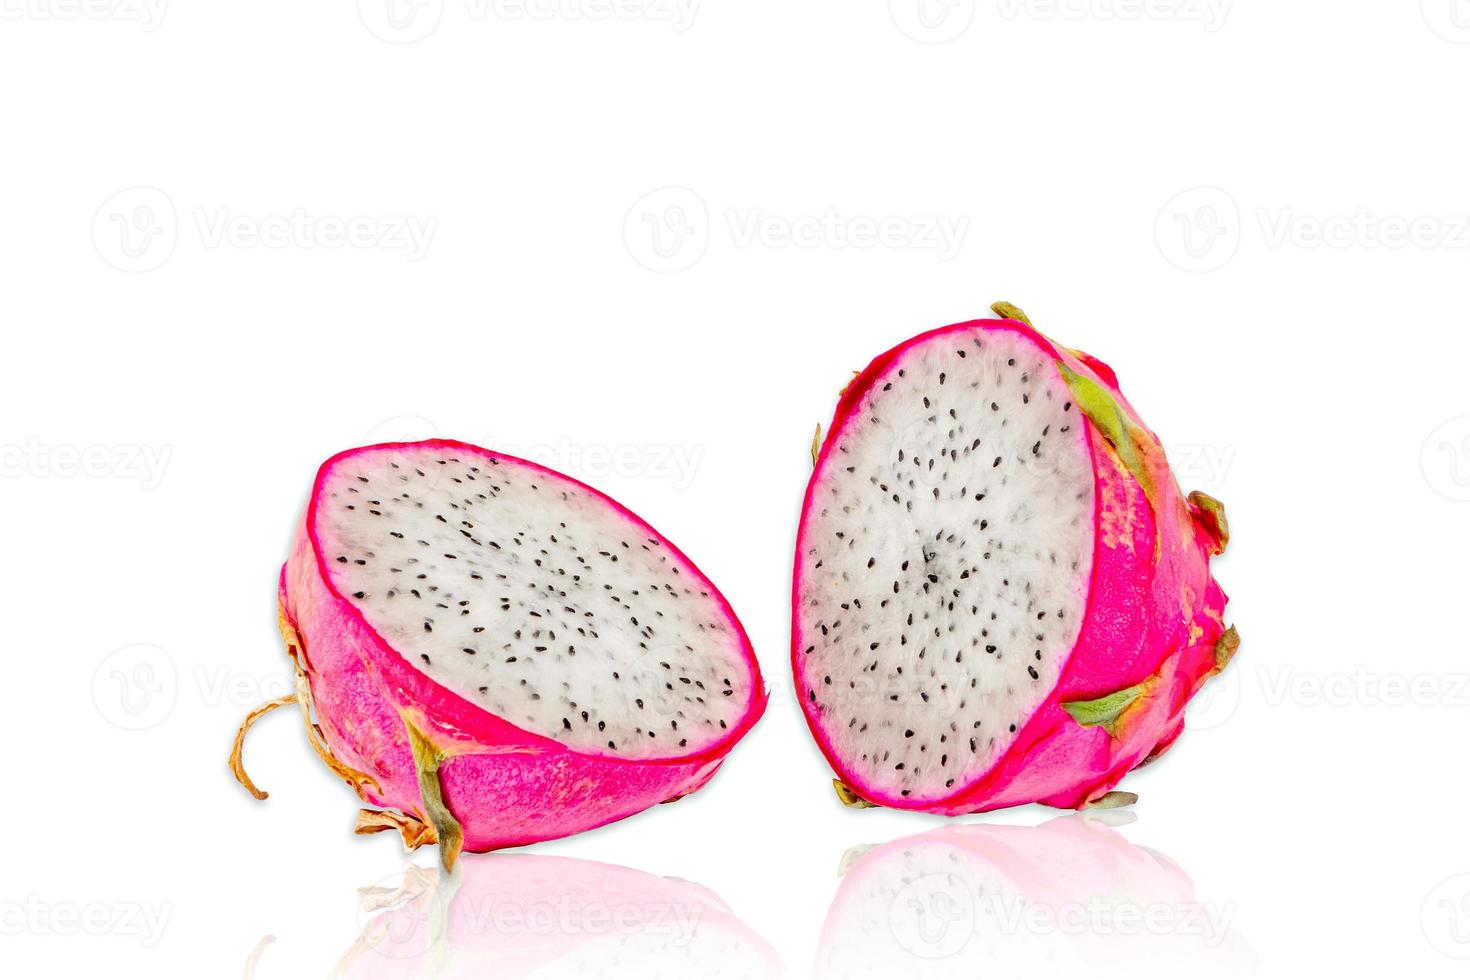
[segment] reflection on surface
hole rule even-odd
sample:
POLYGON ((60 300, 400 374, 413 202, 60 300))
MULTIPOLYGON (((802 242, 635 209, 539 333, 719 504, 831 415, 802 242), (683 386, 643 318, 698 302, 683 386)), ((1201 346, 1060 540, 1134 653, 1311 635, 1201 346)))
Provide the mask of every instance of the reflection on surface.
POLYGON ((455 874, 412 866, 393 879, 359 890, 363 927, 357 942, 341 957, 334 978, 576 977, 637 978, 763 978, 780 976, 779 960, 774 951, 733 914, 715 894, 696 884, 596 862, 530 854, 495 854, 461 862, 455 874))
POLYGON ((1230 926, 1236 910, 1232 904, 1198 902, 1189 876, 1170 859, 1132 844, 1110 826, 1132 821, 1132 814, 1112 812, 1063 816, 1038 827, 955 825, 870 848, 854 848, 843 858, 843 881, 829 909, 815 964, 818 978, 909 978, 1028 975, 1043 967, 1050 976, 1069 969, 1089 978, 1163 975, 1199 978, 1251 975, 1255 956, 1230 926))

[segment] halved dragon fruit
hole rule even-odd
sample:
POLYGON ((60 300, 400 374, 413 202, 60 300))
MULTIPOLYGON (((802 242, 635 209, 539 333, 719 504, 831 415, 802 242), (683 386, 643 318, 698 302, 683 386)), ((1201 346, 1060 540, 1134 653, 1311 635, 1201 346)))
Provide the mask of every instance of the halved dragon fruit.
POLYGON ((767 695, 747 637, 728 603, 688 558, 642 520, 596 490, 536 464, 458 442, 436 440, 355 448, 322 465, 280 585, 281 627, 298 672, 297 693, 257 709, 241 727, 230 762, 238 778, 261 800, 239 761, 245 731, 258 716, 294 702, 306 718, 308 736, 324 761, 371 805, 359 815, 358 833, 397 829, 410 847, 437 841, 444 865, 452 868, 461 848, 483 851, 564 836, 607 823, 700 789, 763 711, 767 695))
POLYGON ((843 802, 960 814, 1034 802, 1069 808, 1126 803, 1130 794, 1108 794, 1125 774, 1166 750, 1182 730, 1185 704, 1234 654, 1238 638, 1222 621, 1226 597, 1209 573, 1210 557, 1222 552, 1229 537, 1223 507, 1202 493, 1182 496, 1157 440, 1122 396, 1112 370, 1093 357, 1058 346, 1034 330, 1017 308, 997 303, 999 319, 963 323, 922 334, 878 357, 846 387, 808 485, 798 539, 793 588, 793 670, 808 724, 839 779, 834 782, 843 802))

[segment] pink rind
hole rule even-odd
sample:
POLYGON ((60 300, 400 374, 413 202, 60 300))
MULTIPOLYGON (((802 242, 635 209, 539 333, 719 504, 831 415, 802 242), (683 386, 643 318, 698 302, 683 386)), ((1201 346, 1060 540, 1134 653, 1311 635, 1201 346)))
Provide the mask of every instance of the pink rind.
POLYGON ((769 699, 749 639, 729 603, 694 563, 653 527, 604 493, 538 464, 452 440, 431 440, 419 443, 386 443, 345 451, 326 461, 320 468, 290 556, 282 571, 281 605, 285 615, 304 643, 306 672, 325 739, 339 760, 378 779, 382 791, 364 793, 370 803, 422 816, 424 811, 402 713, 406 712, 449 757, 439 772, 445 803, 463 826, 465 851, 486 851, 556 838, 598 827, 702 788, 732 748, 759 719, 769 699), (658 539, 714 599, 737 640, 749 673, 750 702, 738 723, 713 743, 681 756, 634 760, 570 749, 555 740, 528 732, 478 707, 415 669, 374 629, 326 575, 314 520, 326 481, 335 466, 358 455, 389 448, 427 447, 490 458, 567 482, 596 497, 645 534, 658 539))
MULTIPOLYGON (((835 773, 862 798, 882 806, 955 815, 1038 802, 1057 807, 1082 808, 1115 787, 1128 772, 1168 749, 1182 730, 1185 706, 1215 668, 1214 647, 1224 630, 1222 618, 1226 597, 1208 571, 1212 540, 1192 519, 1173 477, 1156 480, 1154 505, 1165 520, 1159 524, 1139 482, 1118 463, 1116 455, 1090 421, 1086 431, 1094 470, 1094 556, 1083 626, 1050 697, 1021 725, 1009 748, 988 770, 938 799, 904 798, 869 785, 846 764, 821 725, 818 711, 804 698, 799 699, 812 736, 835 773), (1114 734, 1101 727, 1082 727, 1061 706, 1103 696, 1152 679, 1153 689, 1114 734), (1108 544, 1102 533, 1102 515, 1108 506, 1123 506, 1134 520, 1133 550, 1108 544), (1157 532, 1157 559, 1152 547, 1157 532)), ((1012 320, 975 320, 927 331, 878 356, 843 391, 804 498, 793 573, 791 667, 799 686, 803 672, 800 597, 807 525, 823 464, 867 392, 909 350, 945 334, 979 329, 1015 331, 1109 391, 1134 425, 1148 431, 1117 387, 1113 370, 1091 356, 1061 348, 1025 324, 1012 320)))

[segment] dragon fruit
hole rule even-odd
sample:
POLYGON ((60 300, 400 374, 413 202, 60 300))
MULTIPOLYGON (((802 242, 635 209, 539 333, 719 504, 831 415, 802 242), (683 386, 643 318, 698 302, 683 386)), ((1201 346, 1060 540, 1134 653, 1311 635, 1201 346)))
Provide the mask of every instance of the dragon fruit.
POLYGON ((323 463, 280 580, 280 625, 297 672, 296 693, 259 708, 241 726, 230 761, 238 779, 261 800, 240 761, 245 732, 260 715, 292 702, 301 709, 312 746, 369 806, 358 817, 358 833, 397 830, 409 848, 437 842, 444 867, 451 870, 462 848, 481 852, 585 831, 690 793, 703 786, 764 710, 767 695, 749 641, 729 604, 688 558, 647 524, 600 492, 539 465, 462 443, 433 440, 350 449, 323 463))
POLYGON ((1001 319, 960 323, 920 335, 879 356, 845 388, 825 442, 818 438, 798 536, 793 589, 793 666, 796 688, 810 728, 834 770, 838 797, 851 807, 884 806, 954 815, 1036 802, 1066 809, 1126 804, 1133 796, 1111 791, 1129 771, 1160 756, 1182 732, 1186 702, 1234 655, 1239 638, 1222 620, 1226 598, 1208 568, 1229 540, 1224 508, 1205 494, 1181 494, 1157 439, 1121 394, 1113 371, 1094 357, 1053 344, 1009 304, 996 304, 1001 319))

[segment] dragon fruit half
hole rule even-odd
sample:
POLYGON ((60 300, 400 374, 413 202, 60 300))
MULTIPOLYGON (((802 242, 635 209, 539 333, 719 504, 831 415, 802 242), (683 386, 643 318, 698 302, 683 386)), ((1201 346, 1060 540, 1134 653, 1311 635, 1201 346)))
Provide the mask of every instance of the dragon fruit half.
POLYGON ((793 666, 797 690, 811 730, 837 775, 837 795, 850 806, 878 805, 954 815, 1034 802, 1069 808, 1130 803, 1132 794, 1109 793, 1128 772, 1163 753, 1181 733, 1186 702, 1233 656, 1239 640, 1222 619, 1226 598, 1208 570, 1229 539, 1223 506, 1201 493, 1182 496, 1156 437, 1123 398, 1112 370, 1093 357, 1061 347, 1036 332, 1018 308, 997 303, 999 319, 962 323, 922 334, 877 357, 843 392, 827 439, 817 444, 798 537, 793 590, 793 666))
POLYGON ((358 833, 397 829, 410 847, 437 841, 444 866, 452 868, 461 848, 483 851, 564 836, 607 823, 700 789, 763 711, 767 696, 749 641, 727 601, 685 556, 647 524, 597 490, 530 462, 453 441, 434 440, 351 449, 323 463, 280 581, 280 623, 298 675, 297 692, 257 709, 241 727, 230 762, 237 776, 257 798, 265 799, 243 770, 240 757, 244 734, 259 715, 288 703, 300 706, 313 748, 372 808, 359 813, 358 833))

